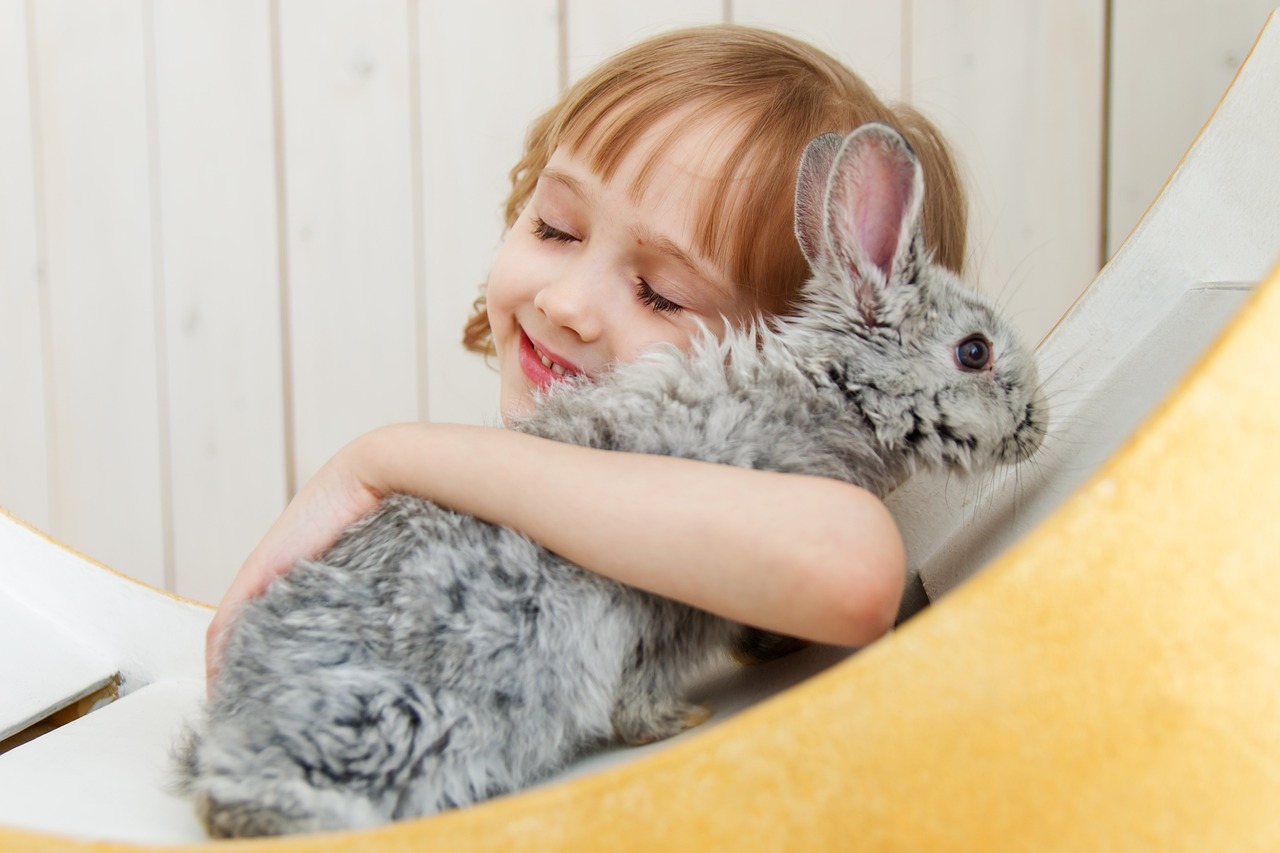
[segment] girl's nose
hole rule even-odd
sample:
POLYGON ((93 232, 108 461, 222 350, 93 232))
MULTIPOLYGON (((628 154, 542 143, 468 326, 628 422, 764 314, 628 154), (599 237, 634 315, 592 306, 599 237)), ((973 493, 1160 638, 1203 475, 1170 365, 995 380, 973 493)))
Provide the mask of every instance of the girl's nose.
POLYGON ((599 303, 599 288, 593 288, 588 275, 576 274, 563 277, 542 287, 534 297, 534 306, 554 324, 572 331, 584 342, 594 341, 601 333, 601 311, 599 303))

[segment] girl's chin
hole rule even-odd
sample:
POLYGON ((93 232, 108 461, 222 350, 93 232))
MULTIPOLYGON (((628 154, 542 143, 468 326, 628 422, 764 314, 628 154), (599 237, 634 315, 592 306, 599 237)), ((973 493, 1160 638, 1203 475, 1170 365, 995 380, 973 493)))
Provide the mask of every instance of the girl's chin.
POLYGON ((505 426, 511 426, 514 420, 529 414, 534 408, 535 404, 532 390, 522 387, 518 389, 513 389, 503 394, 500 403, 500 415, 505 426))

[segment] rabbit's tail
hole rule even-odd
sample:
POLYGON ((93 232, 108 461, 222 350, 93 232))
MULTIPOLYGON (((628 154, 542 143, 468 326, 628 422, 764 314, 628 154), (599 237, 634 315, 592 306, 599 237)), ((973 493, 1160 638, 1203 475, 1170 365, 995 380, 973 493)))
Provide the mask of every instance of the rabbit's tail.
POLYGON ((362 827, 384 823, 396 816, 399 801, 426 759, 439 755, 449 741, 448 727, 432 700, 423 698, 413 686, 389 673, 341 667, 323 669, 276 690, 264 706, 211 717, 204 729, 190 731, 176 754, 180 789, 194 798, 196 811, 210 836, 218 838, 276 835, 362 827))

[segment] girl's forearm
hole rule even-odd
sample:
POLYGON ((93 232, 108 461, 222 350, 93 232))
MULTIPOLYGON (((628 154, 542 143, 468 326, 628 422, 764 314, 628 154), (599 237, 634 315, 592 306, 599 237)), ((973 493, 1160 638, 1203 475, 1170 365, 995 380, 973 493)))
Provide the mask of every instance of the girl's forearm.
POLYGON ((520 530, 544 546, 597 573, 762 628, 822 642, 859 646, 880 636, 892 625, 902 590, 905 561, 900 534, 883 504, 867 491, 834 480, 743 469, 672 458, 595 450, 491 428, 433 424, 407 424, 378 430, 355 444, 361 474, 374 491, 418 494, 450 508, 520 530))

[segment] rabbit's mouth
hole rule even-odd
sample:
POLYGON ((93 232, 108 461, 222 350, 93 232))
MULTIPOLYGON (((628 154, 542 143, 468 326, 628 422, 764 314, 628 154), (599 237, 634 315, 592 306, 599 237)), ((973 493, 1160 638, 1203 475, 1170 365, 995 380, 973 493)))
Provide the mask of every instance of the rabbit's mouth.
POLYGON ((1011 465, 1024 461, 1034 455, 1043 442, 1047 431, 1047 411, 1042 398, 1038 395, 1026 407, 1022 421, 1011 435, 1001 445, 1001 461, 1011 465))

